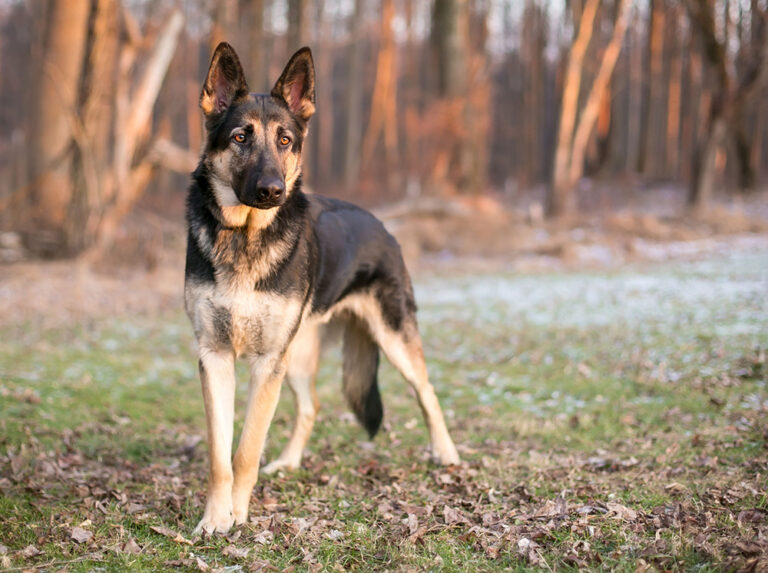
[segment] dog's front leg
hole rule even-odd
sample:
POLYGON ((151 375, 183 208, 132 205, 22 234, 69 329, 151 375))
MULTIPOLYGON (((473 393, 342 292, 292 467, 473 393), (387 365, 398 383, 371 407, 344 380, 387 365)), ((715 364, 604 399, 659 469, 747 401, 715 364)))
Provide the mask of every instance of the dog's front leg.
POLYGON ((205 532, 210 533, 216 532, 223 533, 229 530, 234 521, 232 499, 233 474, 231 460, 233 434, 235 383, 234 357, 231 352, 217 352, 201 349, 199 365, 206 416, 210 463, 208 494, 204 516, 196 528, 195 533, 205 532))
POLYGON ((259 357, 251 361, 251 377, 247 410, 239 444, 234 459, 234 484, 232 490, 233 505, 235 522, 240 525, 247 520, 249 503, 252 490, 258 478, 260 460, 268 428, 274 415, 279 397, 281 384, 286 372, 286 360, 284 355, 277 357, 259 357))

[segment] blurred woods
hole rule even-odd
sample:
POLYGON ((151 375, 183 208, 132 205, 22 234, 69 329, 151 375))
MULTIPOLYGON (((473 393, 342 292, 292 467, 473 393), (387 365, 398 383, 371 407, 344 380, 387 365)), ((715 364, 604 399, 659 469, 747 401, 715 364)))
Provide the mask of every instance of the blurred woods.
POLYGON ((584 177, 615 181, 617 189, 635 182, 673 182, 686 189, 689 207, 705 208, 715 192, 744 193, 759 185, 768 165, 766 78, 768 74, 767 0, 345 0, 186 0, 0 0, 0 99, 0 228, 17 231, 30 251, 43 256, 71 255, 109 244, 118 224, 143 197, 182 198, 204 138, 197 100, 212 48, 223 39, 233 44, 243 61, 252 91, 267 92, 292 52, 303 44, 312 46, 317 72, 317 108, 305 154, 306 183, 312 190, 365 202, 390 202, 409 196, 535 198, 549 217, 570 217, 579 211, 578 188, 584 177))

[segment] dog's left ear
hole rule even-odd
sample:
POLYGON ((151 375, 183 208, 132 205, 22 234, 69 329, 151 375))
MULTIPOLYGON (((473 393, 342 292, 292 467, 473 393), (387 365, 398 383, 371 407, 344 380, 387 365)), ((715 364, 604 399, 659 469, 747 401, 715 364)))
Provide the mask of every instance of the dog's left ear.
POLYGON ((292 112, 306 122, 315 113, 315 77, 313 61, 311 50, 307 47, 303 47, 292 56, 272 90, 271 95, 284 101, 292 112))

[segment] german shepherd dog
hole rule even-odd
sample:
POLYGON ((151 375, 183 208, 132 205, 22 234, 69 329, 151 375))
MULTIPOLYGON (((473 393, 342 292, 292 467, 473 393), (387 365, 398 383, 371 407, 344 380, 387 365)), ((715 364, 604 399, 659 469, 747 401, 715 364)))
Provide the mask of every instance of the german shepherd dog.
POLYGON ((413 290, 397 242, 371 214, 346 202, 305 194, 301 190, 301 152, 309 120, 315 110, 315 76, 311 51, 304 47, 293 55, 268 96, 249 92, 239 60, 231 45, 222 42, 215 51, 199 98, 206 125, 206 144, 190 188, 187 205, 188 239, 185 279, 185 307, 198 341, 200 373, 207 423, 210 464, 207 504, 196 532, 222 533, 247 520, 249 500, 257 478, 266 433, 274 414, 283 378, 287 379, 294 396, 297 413, 292 435, 281 455, 262 470, 266 473, 298 467, 319 407, 314 386, 318 361, 320 326, 333 318, 344 323, 342 392, 359 421, 372 437, 382 424, 383 408, 376 380, 380 348, 415 391, 429 430, 433 459, 440 464, 458 464, 459 458, 428 377, 417 327, 413 290), (250 367, 250 385, 247 410, 239 445, 232 461, 235 382, 235 358, 246 357, 250 367))

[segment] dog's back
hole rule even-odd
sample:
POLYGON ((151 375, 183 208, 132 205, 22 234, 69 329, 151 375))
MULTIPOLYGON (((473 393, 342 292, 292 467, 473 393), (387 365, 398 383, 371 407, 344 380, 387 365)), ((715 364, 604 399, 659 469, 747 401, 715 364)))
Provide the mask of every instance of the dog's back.
POLYGON ((317 196, 310 196, 310 210, 318 252, 318 263, 313 301, 313 312, 321 313, 325 312, 345 297, 360 292, 372 292, 382 306, 388 323, 395 329, 399 329, 406 313, 416 311, 411 284, 397 241, 372 214, 348 202, 317 196))
POLYGON ((313 195, 309 197, 311 222, 316 245, 315 278, 312 299, 312 313, 319 316, 333 311, 334 307, 345 308, 345 299, 358 302, 350 306, 350 312, 343 312, 341 318, 344 324, 343 345, 343 392, 356 417, 372 437, 377 433, 383 417, 383 410, 377 382, 379 359, 379 348, 367 324, 359 315, 373 313, 364 307, 374 305, 379 308, 374 314, 380 314, 393 330, 400 330, 406 317, 413 317, 416 309, 410 280, 401 255, 398 243, 372 214, 348 202, 313 195))

